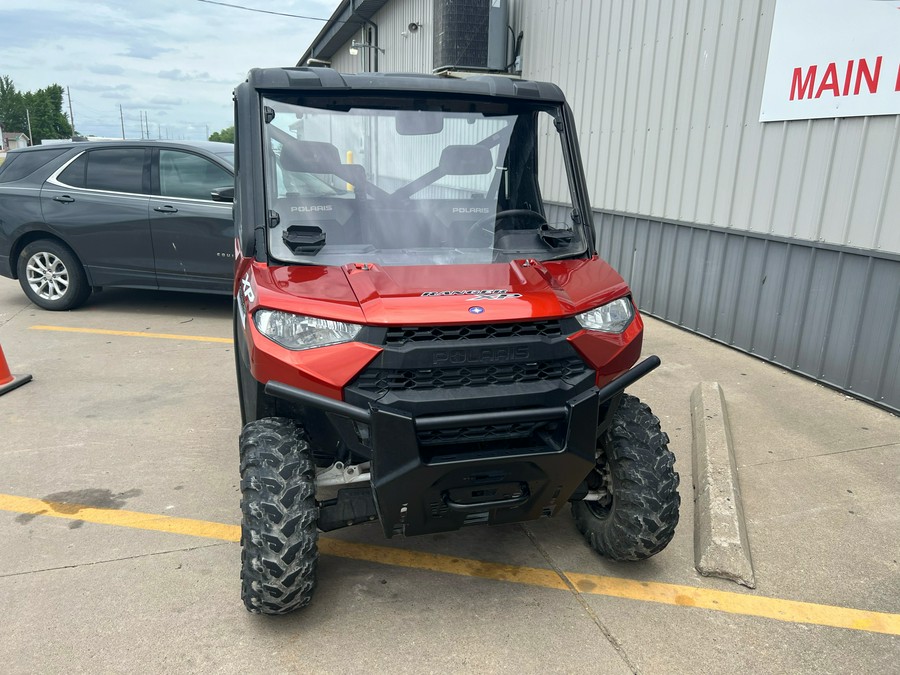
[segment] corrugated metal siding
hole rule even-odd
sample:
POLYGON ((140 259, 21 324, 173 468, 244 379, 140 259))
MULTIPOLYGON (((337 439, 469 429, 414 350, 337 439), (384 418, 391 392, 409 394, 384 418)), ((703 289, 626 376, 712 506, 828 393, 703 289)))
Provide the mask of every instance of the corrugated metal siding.
MULTIPOLYGON (((331 58, 331 67, 338 72, 353 74, 366 71, 365 62, 362 54, 354 56, 349 54, 349 42, 336 52, 331 58)), ((364 40, 363 32, 359 31, 358 35, 353 39, 364 40)))
MULTIPOLYGON (((433 52, 433 0, 393 0, 374 15, 372 20, 378 25, 378 45, 385 49, 385 53, 378 55, 378 71, 383 72, 404 72, 427 73, 432 72, 433 52), (419 29, 414 32, 407 31, 410 23, 420 23, 419 29)), ((372 70, 371 50, 360 50, 360 54, 355 56, 349 55, 349 43, 337 52, 332 59, 332 67, 340 72, 347 73, 358 73, 372 70)), ((365 42, 362 30, 355 39, 365 42)))
POLYGON ((602 234, 599 253, 625 277, 643 311, 900 412, 900 260, 869 255, 849 249, 838 249, 759 234, 750 234, 604 212, 595 212, 595 221, 602 234))
POLYGON ((565 91, 580 123, 582 147, 593 205, 601 209, 752 232, 900 253, 900 115, 760 124, 758 120, 775 0, 737 0, 725 3, 708 0, 635 0, 631 2, 583 2, 579 0, 511 0, 513 28, 524 31, 523 77, 556 81, 565 91))
MULTIPOLYGON (((631 0, 510 0, 510 21, 516 33, 523 31, 523 77, 557 82, 567 94, 579 125, 581 148, 596 216, 601 252, 631 285, 643 311, 900 412, 900 148, 900 116, 759 123, 758 118, 775 0, 631 0)), ((392 0, 378 14, 381 71, 432 71, 432 0, 392 0), (414 38, 399 35, 412 20, 424 24, 414 38)), ((365 62, 342 49, 334 58, 334 67, 346 73, 366 70, 365 62)), ((546 193, 560 193, 557 182, 546 193)))

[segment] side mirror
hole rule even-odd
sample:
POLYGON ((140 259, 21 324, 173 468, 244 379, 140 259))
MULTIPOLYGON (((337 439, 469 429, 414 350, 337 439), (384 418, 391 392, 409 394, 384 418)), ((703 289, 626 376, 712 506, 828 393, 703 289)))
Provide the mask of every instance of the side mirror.
POLYGON ((234 202, 234 197, 235 191, 234 186, 226 186, 228 187, 217 188, 210 193, 213 201, 218 202, 234 202))

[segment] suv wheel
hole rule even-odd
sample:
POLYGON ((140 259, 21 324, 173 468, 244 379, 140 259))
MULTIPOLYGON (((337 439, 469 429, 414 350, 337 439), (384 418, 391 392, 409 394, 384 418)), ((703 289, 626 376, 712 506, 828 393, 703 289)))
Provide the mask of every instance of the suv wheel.
POLYGON ((266 418, 246 424, 240 436, 242 511, 242 600, 251 613, 282 614, 304 607, 309 603, 317 581, 318 539, 317 521, 318 509, 315 499, 315 470, 305 432, 291 420, 283 418, 266 418))
POLYGON ((677 491, 679 477, 674 468, 674 455, 667 449, 668 437, 660 428, 659 419, 636 397, 623 395, 610 427, 598 443, 597 464, 588 481, 589 488, 601 498, 597 500, 573 502, 572 509, 576 524, 592 548, 605 557, 621 561, 644 560, 663 550, 673 537, 679 517, 680 496, 677 491))
POLYGON ((91 292, 84 270, 74 253, 65 245, 49 239, 42 239, 27 244, 19 255, 17 266, 17 275, 22 289, 33 303, 45 309, 58 311, 72 309, 84 303, 91 292))

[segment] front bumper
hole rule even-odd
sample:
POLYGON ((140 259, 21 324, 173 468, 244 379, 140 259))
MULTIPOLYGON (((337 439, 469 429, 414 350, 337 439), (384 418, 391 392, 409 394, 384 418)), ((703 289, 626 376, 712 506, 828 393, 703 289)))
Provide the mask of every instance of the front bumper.
POLYGON ((366 409, 273 381, 266 384, 266 393, 352 421, 371 449, 371 484, 378 515, 387 537, 397 534, 414 535, 454 530, 471 523, 503 524, 552 516, 582 487, 583 481, 594 467, 597 433, 609 419, 623 390, 657 367, 661 361, 653 355, 600 389, 595 387, 576 395, 561 406, 413 417, 407 413, 373 403, 366 409), (423 443, 423 434, 470 428, 487 429, 520 424, 545 424, 523 443, 481 443, 461 449, 453 444, 423 443))

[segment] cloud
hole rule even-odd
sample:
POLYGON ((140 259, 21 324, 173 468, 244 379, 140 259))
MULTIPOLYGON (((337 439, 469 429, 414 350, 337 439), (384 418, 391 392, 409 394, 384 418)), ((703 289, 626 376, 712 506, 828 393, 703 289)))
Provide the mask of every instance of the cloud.
POLYGON ((133 89, 132 85, 125 83, 112 84, 89 82, 90 83, 81 82, 73 85, 73 88, 82 91, 101 93, 123 93, 133 89))
MULTIPOLYGON (((232 90, 251 68, 294 64, 321 28, 321 22, 291 19, 188 0, 158 0, 126 3, 119 0, 0 0, 0 27, 7 27, 0 41, 0 75, 9 75, 21 91, 36 90, 54 83, 70 86, 75 116, 80 132, 121 136, 118 103, 123 105, 125 134, 132 139, 141 136, 139 111, 150 111, 151 120, 164 120, 170 136, 201 140, 208 124, 210 132, 233 124, 232 90)), ((279 11, 329 17, 340 0, 279 0, 279 11)))
POLYGON ((185 99, 177 97, 156 96, 150 99, 149 104, 153 106, 177 106, 186 103, 185 99))
POLYGON ((121 75, 126 71, 120 66, 115 64, 105 63, 90 64, 87 69, 91 72, 103 75, 121 75))
POLYGON ((186 71, 176 68, 176 69, 160 71, 156 74, 160 78, 180 82, 185 82, 211 84, 225 85, 231 88, 240 78, 236 77, 232 78, 213 78, 208 71, 186 71))
POLYGON ((151 60, 162 54, 175 51, 171 48, 160 47, 147 44, 139 44, 137 45, 131 44, 125 52, 120 53, 117 55, 141 59, 151 60))
POLYGON ((164 79, 169 79, 179 81, 207 81, 211 78, 208 72, 192 72, 190 73, 182 71, 179 69, 172 69, 174 70, 163 71, 159 71, 158 76, 164 79))
POLYGON ((129 89, 118 90, 114 90, 103 92, 99 94, 100 97, 106 99, 112 99, 121 102, 125 101, 130 100, 128 94, 129 89))

